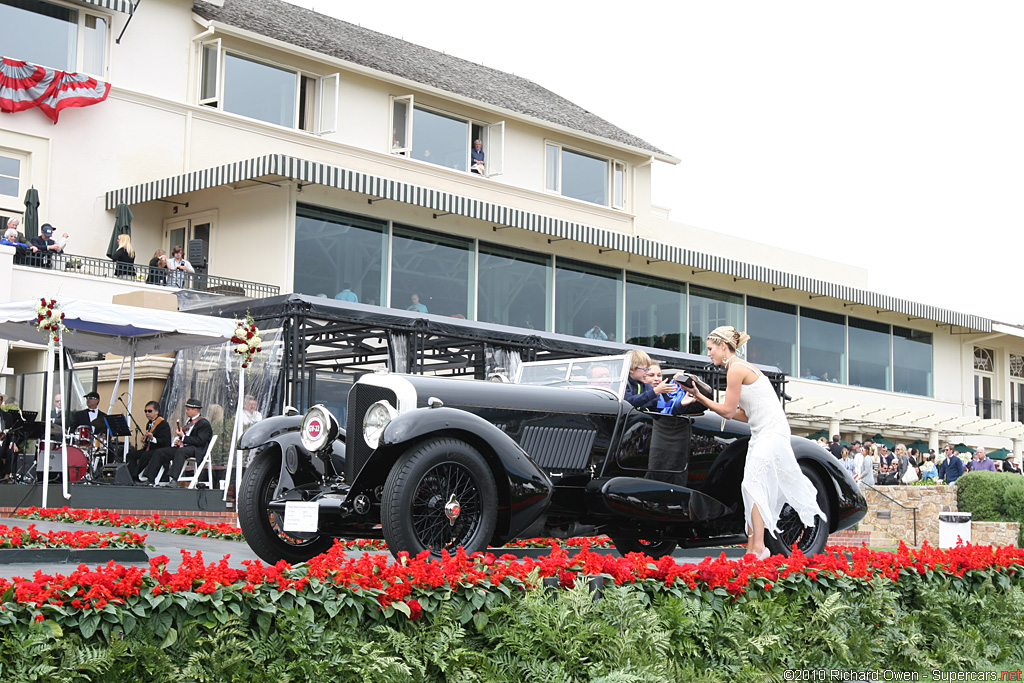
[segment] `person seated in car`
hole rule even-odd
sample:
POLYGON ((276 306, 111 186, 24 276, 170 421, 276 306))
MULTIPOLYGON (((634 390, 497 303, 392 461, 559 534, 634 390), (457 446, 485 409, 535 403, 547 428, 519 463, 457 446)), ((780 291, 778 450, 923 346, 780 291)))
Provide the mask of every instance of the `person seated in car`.
MULTIPOLYGON (((675 390, 682 391, 681 387, 675 386, 669 392, 659 394, 655 406, 646 408, 651 412, 665 413, 674 415, 693 414, 699 414, 704 413, 706 409, 694 396, 685 393, 677 401, 673 401, 675 390)), ((662 369, 658 362, 652 360, 648 370, 645 382, 653 388, 665 383, 672 387, 674 380, 665 380, 662 375, 662 369)))

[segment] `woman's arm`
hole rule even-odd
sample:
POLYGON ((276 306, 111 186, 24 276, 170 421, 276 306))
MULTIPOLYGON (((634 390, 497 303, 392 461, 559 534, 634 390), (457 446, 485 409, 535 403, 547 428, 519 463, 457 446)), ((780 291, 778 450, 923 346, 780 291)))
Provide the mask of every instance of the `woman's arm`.
POLYGON ((687 392, 695 396, 698 401, 714 412, 727 419, 738 419, 746 422, 747 416, 738 405, 741 385, 751 370, 741 365, 733 365, 728 368, 727 377, 727 385, 725 397, 722 402, 716 402, 706 397, 694 388, 686 388, 687 392))

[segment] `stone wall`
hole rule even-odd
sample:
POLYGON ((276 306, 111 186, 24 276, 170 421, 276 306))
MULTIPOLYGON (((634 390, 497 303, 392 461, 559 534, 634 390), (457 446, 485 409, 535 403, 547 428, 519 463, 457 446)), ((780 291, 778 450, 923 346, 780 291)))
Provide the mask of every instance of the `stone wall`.
MULTIPOLYGON (((914 528, 914 514, 910 508, 917 508, 917 534, 916 545, 921 545, 926 541, 937 548, 939 541, 939 513, 958 511, 955 486, 902 486, 864 487, 864 493, 869 509, 862 523, 879 530, 896 542, 902 541, 909 546, 915 545, 914 528)), ((983 522, 973 521, 972 526, 972 543, 992 545, 1017 545, 1020 523, 983 522)))

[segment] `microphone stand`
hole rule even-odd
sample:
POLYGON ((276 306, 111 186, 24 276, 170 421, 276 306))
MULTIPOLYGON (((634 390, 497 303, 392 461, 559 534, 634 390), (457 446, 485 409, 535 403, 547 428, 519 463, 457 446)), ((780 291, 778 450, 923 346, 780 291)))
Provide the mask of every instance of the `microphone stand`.
POLYGON ((139 434, 143 434, 146 432, 140 426, 131 414, 130 410, 123 400, 123 395, 119 396, 117 400, 121 402, 125 409, 129 419, 134 426, 136 431, 135 439, 135 448, 137 449, 138 445, 137 438, 139 434))

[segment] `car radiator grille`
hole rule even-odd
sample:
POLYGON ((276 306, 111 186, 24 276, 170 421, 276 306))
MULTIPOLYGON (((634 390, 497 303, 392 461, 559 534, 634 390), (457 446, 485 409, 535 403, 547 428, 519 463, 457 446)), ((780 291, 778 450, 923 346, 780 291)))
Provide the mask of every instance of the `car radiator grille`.
POLYGON ((548 470, 585 470, 597 433, 591 429, 525 426, 519 446, 541 467, 548 470))
POLYGON ((366 384, 356 384, 350 391, 348 399, 348 423, 347 428, 345 473, 346 479, 351 482, 372 453, 372 449, 368 446, 362 436, 362 421, 366 411, 374 403, 385 399, 392 407, 397 409, 397 396, 393 390, 366 384))

